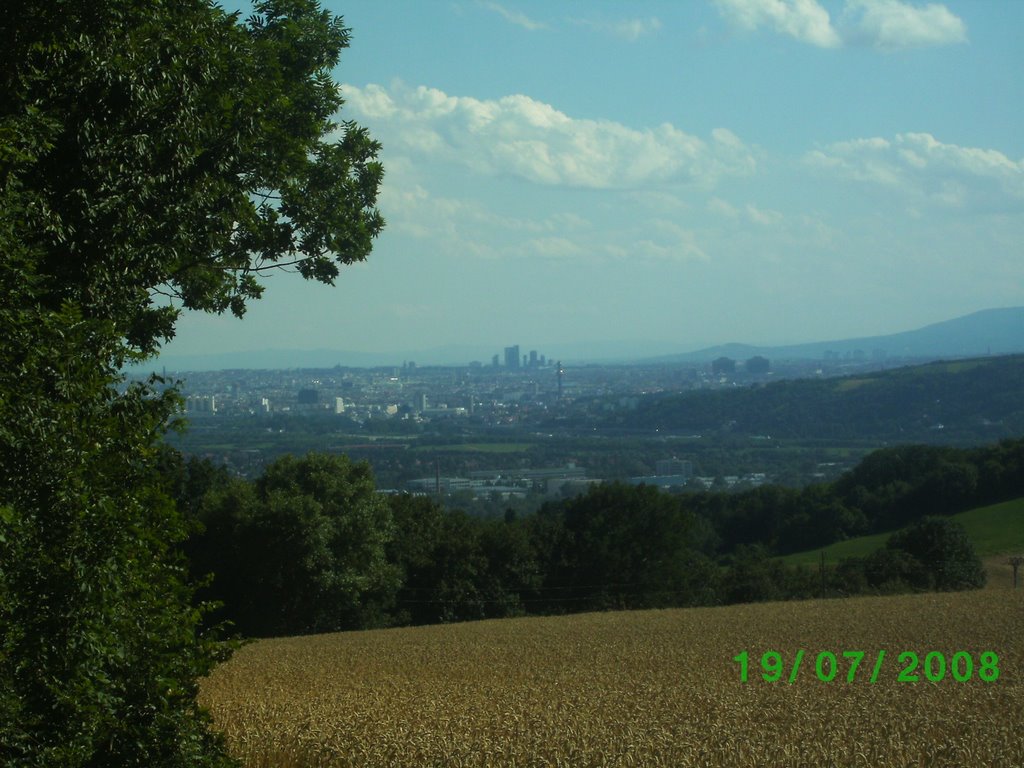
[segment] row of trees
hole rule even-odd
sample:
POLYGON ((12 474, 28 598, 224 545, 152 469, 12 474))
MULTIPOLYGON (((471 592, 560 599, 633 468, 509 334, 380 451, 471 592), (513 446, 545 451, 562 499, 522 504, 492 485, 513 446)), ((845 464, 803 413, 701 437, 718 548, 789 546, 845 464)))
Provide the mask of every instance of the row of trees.
POLYGON ((1008 440, 992 445, 969 449, 906 444, 869 453, 855 468, 832 483, 815 484, 801 489, 767 486, 734 494, 693 494, 690 503, 694 510, 712 522, 725 553, 740 545, 765 544, 773 553, 784 554, 807 550, 865 534, 892 531, 926 515, 949 515, 972 508, 1024 496, 1024 440, 1008 440))
POLYGON ((651 488, 614 485, 596 487, 586 495, 563 503, 546 505, 534 515, 484 519, 445 509, 428 497, 377 494, 367 466, 338 455, 310 454, 301 459, 287 457, 274 463, 254 482, 219 475, 202 462, 169 461, 165 466, 182 503, 194 505, 201 528, 185 544, 195 575, 215 574, 204 596, 224 603, 224 616, 246 635, 278 635, 410 623, 431 623, 545 612, 699 604, 713 600, 707 589, 715 569, 705 549, 707 528, 675 498, 651 488), (210 485, 201 498, 187 496, 203 481, 210 485))
POLYGON ((652 487, 604 483, 575 498, 545 503, 534 513, 486 519, 443 508, 428 496, 378 495, 367 465, 324 453, 278 460, 255 482, 231 478, 204 462, 167 452, 164 472, 181 506, 192 509, 199 526, 185 547, 196 576, 215 574, 203 597, 223 603, 223 614, 242 634, 263 636, 587 610, 688 606, 833 594, 976 587, 984 583, 984 572, 961 527, 944 517, 918 516, 910 527, 892 536, 887 548, 867 558, 848 560, 826 574, 785 566, 775 559, 774 541, 758 536, 758 529, 736 528, 741 519, 724 513, 742 510, 746 526, 791 513, 782 530, 814 524, 814 514, 826 515, 838 503, 837 489, 825 486, 799 493, 772 487, 745 494, 668 494, 652 487), (800 508, 801 501, 818 505, 810 510, 800 508))

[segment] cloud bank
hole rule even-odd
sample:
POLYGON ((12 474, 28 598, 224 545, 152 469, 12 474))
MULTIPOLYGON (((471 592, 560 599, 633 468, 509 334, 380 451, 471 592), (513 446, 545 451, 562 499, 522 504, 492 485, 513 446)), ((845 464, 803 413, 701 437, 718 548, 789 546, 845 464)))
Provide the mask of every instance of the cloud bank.
POLYGON ((818 47, 835 48, 847 45, 865 46, 888 50, 961 43, 967 41, 966 24, 940 3, 913 4, 904 0, 847 0, 836 25, 826 9, 816 0, 713 0, 722 16, 739 28, 751 31, 765 28, 818 47))
POLYGON ((941 142, 929 133, 902 133, 890 140, 878 137, 841 142, 807 153, 805 162, 821 170, 855 180, 888 186, 917 194, 941 205, 959 207, 974 203, 998 203, 1001 208, 1009 203, 1018 206, 1024 202, 1024 159, 1015 161, 996 150, 961 146, 941 142))
POLYGON ((599 189, 629 189, 653 183, 690 182, 711 184, 722 177, 753 173, 756 164, 753 152, 736 136, 725 128, 715 129, 707 140, 686 133, 666 122, 654 128, 635 129, 613 121, 573 118, 545 103, 520 94, 491 100, 452 96, 437 89, 422 86, 413 88, 397 83, 388 88, 377 85, 342 87, 347 110, 359 121, 369 125, 387 148, 453 163, 487 175, 513 175, 538 184, 599 189))

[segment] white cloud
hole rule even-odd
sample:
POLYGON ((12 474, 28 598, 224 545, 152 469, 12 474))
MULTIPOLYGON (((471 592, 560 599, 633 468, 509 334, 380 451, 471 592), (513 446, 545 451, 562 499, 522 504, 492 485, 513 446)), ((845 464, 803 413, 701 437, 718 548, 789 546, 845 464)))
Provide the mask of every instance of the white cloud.
POLYGON ((988 205, 1019 207, 1024 198, 1024 158, 1016 162, 997 150, 961 146, 940 142, 929 133, 903 133, 890 140, 880 138, 862 139, 837 143, 805 155, 805 162, 822 170, 856 180, 886 185, 919 195, 933 203, 945 206, 962 207, 972 202, 988 205))
POLYGON ((739 212, 737 208, 726 201, 716 197, 710 199, 707 205, 709 211, 718 215, 731 219, 735 219, 739 217, 739 212))
POLYGON ((577 19, 573 22, 591 29, 609 34, 629 42, 636 42, 643 37, 655 33, 661 29, 662 25, 661 21, 657 17, 624 19, 613 21, 600 21, 585 19, 577 19))
POLYGON ((750 174, 756 167, 754 155, 737 136, 725 129, 716 129, 708 142, 668 124, 639 130, 611 121, 572 118, 551 106, 521 94, 491 100, 452 96, 428 87, 409 88, 398 82, 388 89, 378 85, 343 87, 348 111, 384 142, 385 150, 427 155, 433 160, 453 163, 487 175, 511 174, 539 184, 601 189, 632 188, 651 183, 685 181, 711 184, 723 176, 750 174))
POLYGON ((707 204, 707 209, 712 213, 734 221, 738 220, 742 217, 751 223, 766 227, 772 227, 781 224, 784 219, 783 213, 773 210, 758 207, 748 203, 743 209, 738 208, 730 203, 718 197, 712 197, 707 204))
POLYGON ((769 227, 778 225, 783 220, 783 216, 780 212, 769 209, 758 208, 748 203, 745 210, 750 221, 756 224, 769 227))
POLYGON ((767 28, 809 44, 824 48, 835 48, 844 45, 863 45, 888 50, 959 43, 967 41, 966 24, 943 5, 938 3, 916 4, 902 0, 846 0, 838 25, 834 25, 828 11, 816 0, 714 0, 722 15, 736 26, 750 31, 767 28))
POLYGON ((703 261, 709 260, 709 256, 700 245, 694 232, 672 221, 657 219, 650 222, 650 230, 661 234, 659 241, 642 240, 637 255, 660 260, 687 261, 695 259, 703 261))
POLYGON ((434 194, 421 184, 401 175, 390 174, 379 195, 379 204, 388 221, 385 238, 394 234, 436 244, 440 250, 492 260, 508 255, 519 257, 542 257, 550 259, 563 259, 588 255, 573 237, 584 241, 593 236, 594 227, 591 221, 571 211, 545 211, 534 218, 520 218, 495 211, 480 199, 453 198, 434 194))
POLYGON ((490 261, 515 259, 536 262, 575 262, 587 265, 598 265, 630 259, 654 263, 679 263, 709 259, 695 231, 679 222, 677 210, 651 215, 644 205, 635 206, 633 192, 611 193, 591 211, 592 219, 571 210, 580 200, 570 200, 574 193, 564 195, 564 205, 554 210, 545 201, 526 207, 524 217, 511 216, 484 198, 437 196, 425 186, 410 179, 390 176, 381 191, 380 205, 389 222, 384 238, 404 238, 419 244, 410 247, 490 261), (630 213, 608 217, 604 211, 624 209, 630 213))
POLYGON ((931 3, 919 7, 899 0, 848 0, 842 20, 844 38, 853 43, 858 42, 884 49, 896 49, 967 42, 966 24, 942 5, 931 3))
POLYGON ((753 31, 761 27, 769 27, 780 33, 810 44, 827 48, 840 46, 841 40, 831 23, 829 13, 814 0, 714 0, 720 11, 727 19, 741 28, 753 31))
POLYGON ((541 22, 537 22, 521 12, 508 9, 496 2, 489 0, 480 0, 479 4, 483 7, 496 13, 503 17, 506 21, 531 31, 546 29, 548 26, 541 22))
POLYGON ((562 236, 552 236, 548 237, 536 238, 525 241, 516 249, 521 255, 537 257, 554 260, 576 259, 587 255, 585 249, 578 243, 562 236))

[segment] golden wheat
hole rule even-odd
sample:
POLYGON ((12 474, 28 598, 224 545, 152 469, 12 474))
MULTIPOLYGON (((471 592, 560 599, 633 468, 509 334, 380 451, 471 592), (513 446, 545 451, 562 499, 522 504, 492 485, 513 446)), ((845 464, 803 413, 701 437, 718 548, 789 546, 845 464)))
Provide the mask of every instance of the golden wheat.
POLYGON ((204 683, 202 698, 247 768, 475 766, 710 766, 870 766, 877 768, 920 766, 1024 766, 1024 590, 986 590, 968 593, 777 603, 713 608, 573 615, 269 640, 248 645, 204 683), (980 680, 898 683, 898 651, 943 652, 998 653, 1000 678, 989 684, 980 680), (794 684, 763 682, 758 661, 765 650, 780 651, 788 660, 798 651, 866 650, 865 667, 854 681, 819 682, 809 660, 794 684), (885 648, 891 661, 874 685, 867 681, 876 650, 885 648), (751 654, 750 682, 742 683, 734 656, 746 649, 751 654))

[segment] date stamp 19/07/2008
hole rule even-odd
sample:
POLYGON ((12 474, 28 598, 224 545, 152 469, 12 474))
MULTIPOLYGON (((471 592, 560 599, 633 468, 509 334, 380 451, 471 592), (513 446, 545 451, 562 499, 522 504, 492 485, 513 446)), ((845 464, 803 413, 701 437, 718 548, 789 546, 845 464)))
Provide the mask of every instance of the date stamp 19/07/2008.
MULTIPOLYGON (((989 684, 999 679, 999 656, 993 651, 984 651, 975 655, 965 651, 957 651, 948 657, 940 651, 930 651, 921 656, 917 652, 907 650, 892 655, 881 649, 872 654, 859 650, 833 651, 823 650, 812 656, 802 649, 787 659, 782 653, 770 650, 763 653, 759 661, 759 676, 756 667, 754 674, 762 680, 770 683, 783 681, 792 684, 802 675, 813 675, 819 682, 862 682, 875 683, 893 673, 898 683, 939 682, 947 678, 962 683, 975 679, 989 684)), ((731 660, 739 665, 740 682, 747 683, 751 680, 750 654, 745 649, 731 660)))

